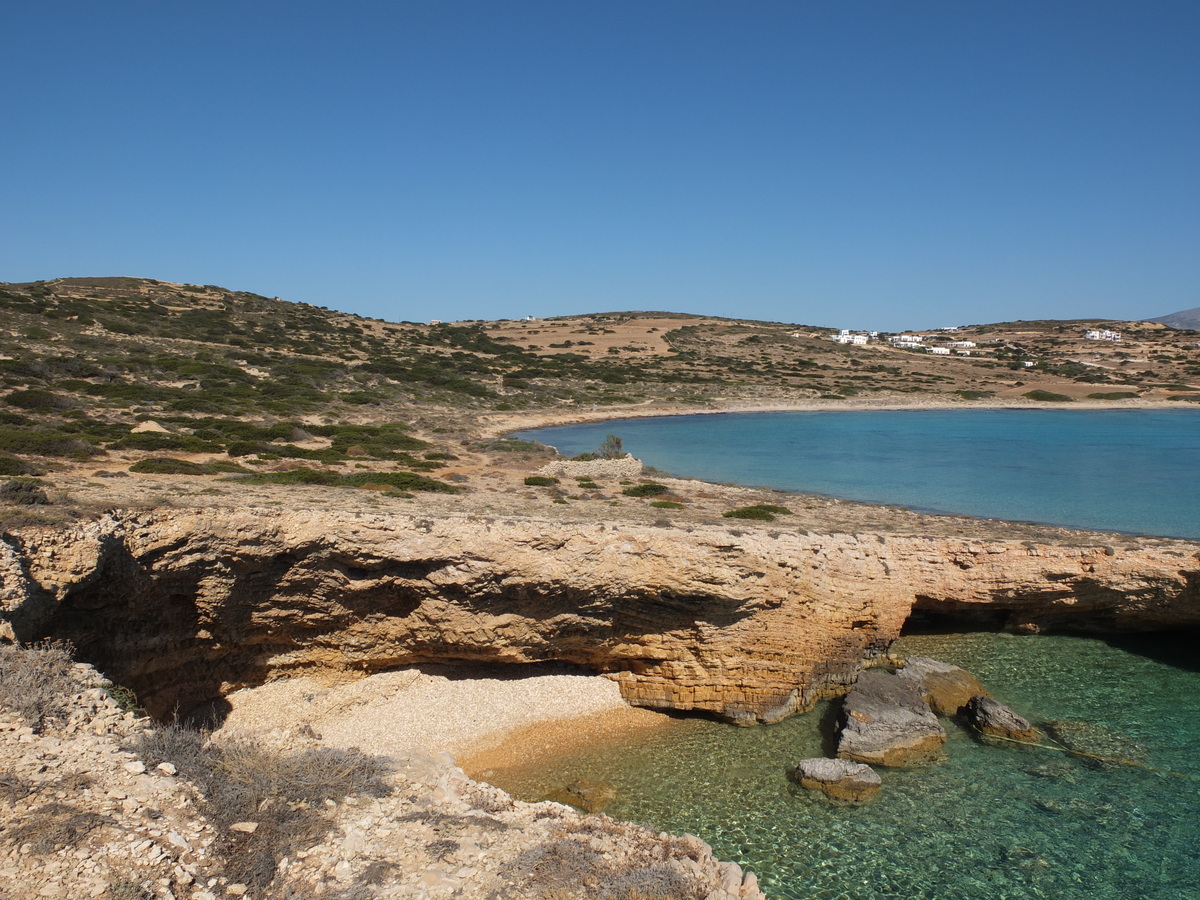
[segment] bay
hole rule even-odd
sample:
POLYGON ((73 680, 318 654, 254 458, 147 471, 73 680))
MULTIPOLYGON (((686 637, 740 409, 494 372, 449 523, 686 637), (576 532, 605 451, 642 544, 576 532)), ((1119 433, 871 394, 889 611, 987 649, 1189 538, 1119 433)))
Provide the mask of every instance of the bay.
MULTIPOLYGON (((696 717, 622 747, 600 746, 534 766, 498 772, 490 780, 524 800, 544 799, 579 777, 613 782, 620 796, 607 813, 669 831, 694 833, 712 844, 717 855, 755 871, 769 897, 795 900, 972 897, 1072 900, 1200 898, 1200 660, 1193 635, 1150 635, 1103 639, 1081 635, 907 634, 892 647, 895 654, 931 655, 973 670, 993 694, 1036 723, 1072 719, 1108 735, 1128 764, 1103 764, 1046 747, 1023 747, 980 740, 950 720, 943 758, 931 767, 882 771, 884 787, 874 802, 862 808, 838 807, 790 782, 786 771, 801 757, 829 754, 835 701, 776 725, 743 729, 696 717)), ((673 474, 999 519, 1200 539, 1200 410, 902 410, 707 415, 620 420, 523 432, 570 455, 594 449, 613 432, 634 455, 673 474)))
POLYGON ((515 436, 551 444, 568 456, 596 449, 609 432, 622 438, 625 449, 652 466, 682 477, 721 481, 981 517, 1111 531, 1200 539, 1200 410, 949 410, 941 409, 708 414, 616 420, 522 431, 515 436))

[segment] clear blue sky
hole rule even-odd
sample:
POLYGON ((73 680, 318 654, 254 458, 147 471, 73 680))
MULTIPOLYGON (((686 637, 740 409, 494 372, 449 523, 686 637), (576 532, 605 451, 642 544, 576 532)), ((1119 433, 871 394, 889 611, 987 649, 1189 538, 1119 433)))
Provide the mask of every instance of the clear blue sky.
POLYGON ((3 5, 0 95, 0 281, 124 274, 221 285, 394 320, 497 318, 628 309, 660 309, 885 330, 1020 318, 1149 317, 1200 305, 1200 2, 1053 0, 906 2, 630 0, 320 2, 42 0, 3 5))

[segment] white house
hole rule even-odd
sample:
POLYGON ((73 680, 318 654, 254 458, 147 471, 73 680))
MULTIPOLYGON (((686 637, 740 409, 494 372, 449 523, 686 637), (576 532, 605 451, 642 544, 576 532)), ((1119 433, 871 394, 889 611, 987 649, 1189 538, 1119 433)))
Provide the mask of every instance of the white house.
POLYGON ((899 340, 893 339, 893 346, 906 349, 919 349, 924 346, 922 343, 911 340, 899 340))
POLYGON ((951 351, 945 347, 930 347, 926 349, 929 353, 937 355, 950 355, 951 351))
POLYGON ((864 345, 868 343, 868 338, 866 334, 852 334, 847 330, 842 330, 836 335, 831 335, 830 339, 836 343, 843 344, 864 345))
POLYGON ((949 342, 947 346, 954 348, 959 348, 966 349, 975 348, 977 344, 971 341, 955 341, 953 342, 949 342))
POLYGON ((1119 342, 1123 339, 1120 332, 1108 330, 1088 330, 1085 334, 1085 339, 1090 340, 1101 340, 1115 342, 1119 342))

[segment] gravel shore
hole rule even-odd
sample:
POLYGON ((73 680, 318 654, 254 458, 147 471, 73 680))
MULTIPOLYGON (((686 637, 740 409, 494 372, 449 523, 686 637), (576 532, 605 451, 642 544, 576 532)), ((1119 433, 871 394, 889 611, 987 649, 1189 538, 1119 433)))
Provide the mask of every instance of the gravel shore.
POLYGON ((632 730, 669 726, 669 717, 626 705, 614 680, 562 666, 475 666, 421 665, 377 674, 347 683, 332 683, 311 677, 297 677, 235 692, 227 697, 232 709, 220 730, 222 734, 280 732, 316 733, 328 746, 357 747, 368 753, 389 756, 415 751, 452 754, 470 773, 529 761, 532 755, 557 753, 581 742, 616 738, 632 730))

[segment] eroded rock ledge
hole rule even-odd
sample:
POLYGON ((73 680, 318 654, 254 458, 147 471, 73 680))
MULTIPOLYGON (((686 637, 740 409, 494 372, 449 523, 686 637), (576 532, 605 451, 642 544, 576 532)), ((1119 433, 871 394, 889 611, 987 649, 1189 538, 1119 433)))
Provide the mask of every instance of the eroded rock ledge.
POLYGON ((134 689, 153 715, 185 710, 233 689, 297 671, 364 672, 428 661, 524 662, 558 660, 608 673, 633 705, 708 712, 741 723, 776 721, 844 688, 867 662, 882 655, 914 610, 1023 629, 1058 628, 1099 631, 1152 630, 1200 626, 1200 544, 1157 540, 1140 549, 807 532, 707 525, 676 529, 634 524, 565 523, 551 519, 359 514, 321 510, 175 509, 152 512, 114 512, 93 523, 69 529, 23 529, 0 540, 0 610, 12 635, 24 642, 50 636, 72 640, 82 657, 134 689))

